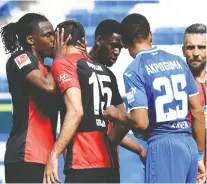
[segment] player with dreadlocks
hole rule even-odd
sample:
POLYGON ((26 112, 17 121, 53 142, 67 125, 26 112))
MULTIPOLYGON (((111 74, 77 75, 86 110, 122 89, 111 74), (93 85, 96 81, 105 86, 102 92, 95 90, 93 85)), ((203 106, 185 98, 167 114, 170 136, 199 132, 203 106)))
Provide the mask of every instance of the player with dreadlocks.
MULTIPOLYGON (((45 16, 34 13, 27 13, 15 23, 10 23, 1 29, 1 35, 3 43, 5 47, 5 52, 12 54, 6 65, 7 78, 8 78, 9 91, 12 97, 13 109, 13 126, 7 144, 4 163, 5 165, 5 173, 6 183, 34 183, 41 183, 43 180, 43 176, 45 165, 47 161, 48 155, 55 141, 55 137, 57 118, 57 111, 54 98, 52 98, 55 93, 56 89, 54 80, 49 70, 44 64, 44 57, 53 57, 54 49, 54 42, 55 38, 53 26, 45 16)), ((57 34, 56 53, 56 57, 62 52, 64 45, 59 34, 57 34)))

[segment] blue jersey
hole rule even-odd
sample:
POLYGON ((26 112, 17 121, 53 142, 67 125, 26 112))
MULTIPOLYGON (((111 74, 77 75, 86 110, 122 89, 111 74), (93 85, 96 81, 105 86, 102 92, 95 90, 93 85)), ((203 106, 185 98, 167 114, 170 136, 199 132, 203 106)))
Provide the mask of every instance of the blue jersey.
POLYGON ((168 132, 191 132, 190 126, 187 121, 188 119, 188 101, 189 97, 198 94, 198 90, 193 77, 186 63, 180 57, 155 48, 146 51, 142 51, 138 54, 133 62, 127 68, 124 73, 124 80, 128 103, 130 111, 134 109, 144 108, 148 109, 149 125, 148 132, 157 134, 168 132))

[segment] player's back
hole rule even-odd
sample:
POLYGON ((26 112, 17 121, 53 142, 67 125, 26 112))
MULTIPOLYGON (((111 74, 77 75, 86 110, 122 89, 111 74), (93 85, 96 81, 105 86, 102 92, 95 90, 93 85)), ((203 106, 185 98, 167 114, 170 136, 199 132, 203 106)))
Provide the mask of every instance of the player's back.
MULTIPOLYGON (((162 50, 157 49, 153 49, 146 52, 142 52, 138 54, 135 60, 127 69, 124 75, 132 75, 131 78, 138 80, 138 83, 144 85, 143 89, 142 89, 147 97, 145 103, 142 95, 136 98, 145 104, 143 108, 148 108, 149 124, 149 132, 152 133, 177 132, 192 132, 187 122, 188 118, 188 99, 190 95, 194 95, 194 91, 190 88, 191 82, 190 71, 188 67, 184 61, 180 57, 166 52, 162 50)), ((134 94, 136 94, 136 89, 134 89, 134 94)), ((197 93, 195 90, 195 94, 197 93)))
MULTIPOLYGON (((55 61, 53 68, 53 73, 56 79, 62 92, 65 91, 61 88, 67 89, 69 87, 76 87, 80 88, 81 92, 82 104, 84 114, 80 123, 77 133, 72 142, 68 145, 67 150, 67 157, 65 167, 65 174, 71 169, 107 168, 113 168, 118 166, 115 164, 110 151, 108 138, 107 135, 107 128, 108 122, 103 119, 103 110, 108 106, 112 104, 116 106, 122 103, 119 99, 117 95, 117 90, 113 89, 115 88, 114 84, 116 84, 115 77, 109 69, 103 65, 95 63, 93 63, 87 58, 80 54, 73 54, 66 56, 63 60, 55 61), (65 68, 63 74, 62 72, 64 67, 68 67, 68 72, 65 68)), ((63 107, 62 111, 65 113, 65 107, 63 107)))

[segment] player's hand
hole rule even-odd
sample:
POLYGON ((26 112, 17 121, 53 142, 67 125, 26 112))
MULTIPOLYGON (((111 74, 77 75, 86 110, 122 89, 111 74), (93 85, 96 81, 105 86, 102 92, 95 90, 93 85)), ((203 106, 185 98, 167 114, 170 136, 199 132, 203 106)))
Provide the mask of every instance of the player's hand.
POLYGON ((120 110, 112 105, 110 105, 110 106, 105 109, 107 110, 105 110, 103 115, 105 119, 112 121, 116 119, 118 119, 118 115, 120 114, 120 110))
POLYGON ((56 59, 60 57, 62 57, 66 55, 67 44, 68 42, 72 37, 70 34, 67 39, 64 42, 64 28, 62 28, 61 32, 58 27, 57 30, 55 33, 55 58, 56 59))
POLYGON ((140 160, 142 161, 143 165, 145 165, 146 159, 146 150, 143 146, 139 153, 140 160))
POLYGON ((198 170, 197 179, 196 183, 202 184, 205 183, 206 179, 205 172, 205 168, 203 160, 200 160, 198 163, 198 170))
POLYGON ((48 160, 47 164, 44 171, 44 175, 43 182, 44 184, 49 183, 49 184, 52 183, 57 183, 55 182, 61 183, 61 182, 58 177, 58 159, 56 158, 49 157, 48 160))
POLYGON ((83 37, 81 41, 79 40, 77 41, 77 45, 74 47, 76 48, 80 51, 79 52, 88 57, 87 48, 87 43, 83 37))

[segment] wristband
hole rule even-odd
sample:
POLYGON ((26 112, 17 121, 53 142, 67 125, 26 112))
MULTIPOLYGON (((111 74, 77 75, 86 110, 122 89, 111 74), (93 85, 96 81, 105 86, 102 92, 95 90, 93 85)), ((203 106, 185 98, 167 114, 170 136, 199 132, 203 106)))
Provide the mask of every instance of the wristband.
POLYGON ((202 160, 203 158, 203 152, 198 152, 198 161, 202 160))

